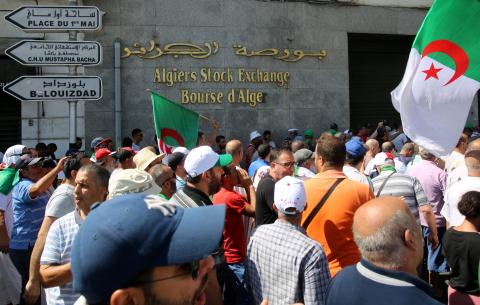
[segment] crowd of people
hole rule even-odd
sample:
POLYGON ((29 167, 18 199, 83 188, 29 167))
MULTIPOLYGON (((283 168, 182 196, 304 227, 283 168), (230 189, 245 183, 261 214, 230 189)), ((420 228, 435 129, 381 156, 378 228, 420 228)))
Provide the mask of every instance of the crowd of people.
POLYGON ((480 250, 480 141, 477 131, 465 129, 454 151, 446 156, 436 156, 408 139, 401 127, 382 121, 375 126, 367 125, 341 132, 336 124, 316 136, 313 130, 288 129, 283 143, 274 143, 271 131, 251 131, 248 144, 218 134, 218 124, 214 121, 212 135, 199 132, 197 148, 176 147, 168 156, 153 146, 143 147, 143 131, 137 128, 117 149, 110 138, 95 137, 85 153, 80 139, 59 159, 56 144, 39 143, 33 149, 17 143, 4 151, 0 175, 0 304, 95 305, 218 304, 328 304, 480 304, 479 270, 480 250))

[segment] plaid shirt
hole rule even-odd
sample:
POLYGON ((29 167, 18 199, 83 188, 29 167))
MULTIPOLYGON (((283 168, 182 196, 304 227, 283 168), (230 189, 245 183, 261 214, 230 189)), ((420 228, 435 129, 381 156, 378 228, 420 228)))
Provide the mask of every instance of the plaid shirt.
POLYGON ((251 238, 248 247, 246 265, 246 281, 253 296, 254 304, 260 304, 263 299, 268 299, 270 305, 281 305, 297 303, 312 304, 324 304, 325 296, 329 282, 330 274, 325 254, 320 244, 308 237, 302 228, 282 220, 276 220, 274 224, 263 225, 258 227, 251 238))

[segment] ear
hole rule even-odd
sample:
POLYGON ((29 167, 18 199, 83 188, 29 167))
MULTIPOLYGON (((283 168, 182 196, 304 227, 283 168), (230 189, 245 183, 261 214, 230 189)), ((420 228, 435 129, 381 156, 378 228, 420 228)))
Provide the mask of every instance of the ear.
POLYGON ((72 170, 71 173, 72 178, 74 181, 78 172, 77 170, 72 170))
POLYGON ((404 242, 406 247, 414 251, 417 250, 416 248, 414 235, 412 231, 410 229, 406 229, 404 233, 404 242))
POLYGON ((113 293, 110 298, 110 305, 143 305, 145 304, 145 300, 144 295, 142 289, 135 287, 128 287, 130 288, 119 289, 113 292, 113 293))

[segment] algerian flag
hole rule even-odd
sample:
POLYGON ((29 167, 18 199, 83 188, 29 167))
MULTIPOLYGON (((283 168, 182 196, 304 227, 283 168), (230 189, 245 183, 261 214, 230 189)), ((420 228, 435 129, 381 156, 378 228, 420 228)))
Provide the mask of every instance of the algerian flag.
POLYGON ((195 112, 186 108, 151 91, 151 96, 155 128, 158 141, 159 150, 164 153, 170 154, 175 147, 182 146, 191 149, 195 147, 197 142, 199 122, 199 115, 195 112))
POLYGON ((400 113, 405 133, 415 142, 438 156, 450 153, 457 143, 467 118, 470 107, 476 93, 480 87, 480 0, 436 0, 427 15, 414 41, 404 77, 398 87, 392 91, 392 101, 396 110, 400 113))

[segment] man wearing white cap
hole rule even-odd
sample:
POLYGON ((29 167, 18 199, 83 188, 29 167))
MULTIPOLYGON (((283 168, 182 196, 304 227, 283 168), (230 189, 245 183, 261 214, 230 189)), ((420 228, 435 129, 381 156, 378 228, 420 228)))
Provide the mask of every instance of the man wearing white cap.
POLYGON ((253 160, 253 157, 256 152, 258 147, 263 143, 263 139, 261 134, 256 130, 250 133, 250 142, 246 149, 245 154, 245 162, 246 168, 248 168, 253 160))
POLYGON ((213 204, 209 197, 219 191, 221 187, 221 178, 224 173, 222 167, 227 166, 232 163, 232 158, 230 154, 217 155, 210 146, 200 146, 190 151, 185 160, 184 164, 184 168, 187 174, 187 183, 182 190, 177 191, 170 200, 171 203, 185 208, 189 208, 212 205, 213 204))
POLYGON ((268 299, 270 304, 291 304, 295 303, 312 304, 324 304, 325 296, 330 277, 326 256, 321 245, 307 236, 305 231, 300 225, 303 211, 306 205, 306 195, 302 180, 288 176, 276 182, 274 194, 274 206, 278 214, 278 218, 274 223, 258 227, 250 240, 247 251, 246 272, 246 280, 254 298, 254 304, 260 304, 263 299, 268 299))

